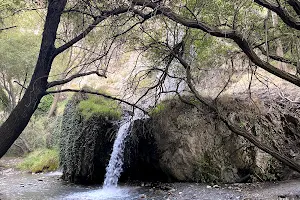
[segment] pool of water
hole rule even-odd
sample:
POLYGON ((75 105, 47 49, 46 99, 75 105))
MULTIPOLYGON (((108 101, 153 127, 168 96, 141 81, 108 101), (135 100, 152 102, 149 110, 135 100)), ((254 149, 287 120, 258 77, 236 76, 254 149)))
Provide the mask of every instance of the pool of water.
POLYGON ((177 183, 169 184, 169 188, 167 189, 156 186, 144 186, 144 184, 136 186, 130 185, 122 185, 116 188, 108 188, 102 189, 102 185, 89 186, 77 185, 64 182, 60 179, 61 173, 59 172, 43 174, 32 174, 20 172, 10 169, 0 172, 0 199, 3 200, 121 200, 149 199, 158 200, 188 200, 193 199, 200 200, 221 200, 264 199, 268 200, 277 199, 293 200, 300 199, 300 180, 293 180, 285 182, 250 184, 235 184, 219 186, 210 186, 205 184, 189 183, 177 183))

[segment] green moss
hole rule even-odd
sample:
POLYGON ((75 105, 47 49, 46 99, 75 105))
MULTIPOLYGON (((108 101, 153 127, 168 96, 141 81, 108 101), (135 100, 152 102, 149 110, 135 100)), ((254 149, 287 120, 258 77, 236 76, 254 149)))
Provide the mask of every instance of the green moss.
POLYGON ((151 110, 150 110, 149 114, 152 116, 158 115, 164 111, 166 110, 167 104, 163 102, 162 102, 158 104, 157 103, 156 107, 151 110))
POLYGON ((93 116, 106 117, 107 117, 114 120, 119 119, 121 118, 122 112, 121 108, 117 102, 100 96, 90 95, 89 94, 89 98, 80 102, 78 105, 78 108, 81 114, 87 119, 88 119, 93 116))
POLYGON ((49 171, 54 171, 58 169, 59 165, 59 154, 57 150, 51 149, 40 149, 28 154, 28 155, 24 160, 23 162, 22 162, 17 166, 19 169, 26 170, 36 173, 38 172, 49 171))

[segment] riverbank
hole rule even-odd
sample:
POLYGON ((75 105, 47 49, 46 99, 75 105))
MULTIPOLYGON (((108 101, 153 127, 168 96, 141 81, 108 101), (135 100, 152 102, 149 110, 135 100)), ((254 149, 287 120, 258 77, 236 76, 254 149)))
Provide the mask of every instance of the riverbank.
POLYGON ((17 170, 14 167, 19 159, 9 159, 5 158, 0 160, 0 192, 0 200, 38 200, 43 199, 48 200, 73 200, 77 199, 94 200, 106 199, 115 200, 119 199, 126 200, 136 199, 173 200, 188 200, 192 199, 221 200, 229 200, 233 199, 240 200, 260 199, 271 200, 283 199, 288 200, 293 200, 300 199, 300 180, 293 180, 282 182, 273 182, 241 184, 210 185, 193 183, 150 184, 144 183, 137 185, 129 185, 123 184, 118 189, 106 190, 102 190, 100 185, 90 186, 85 186, 66 183, 60 179, 61 173, 56 172, 41 174, 33 174, 17 170))

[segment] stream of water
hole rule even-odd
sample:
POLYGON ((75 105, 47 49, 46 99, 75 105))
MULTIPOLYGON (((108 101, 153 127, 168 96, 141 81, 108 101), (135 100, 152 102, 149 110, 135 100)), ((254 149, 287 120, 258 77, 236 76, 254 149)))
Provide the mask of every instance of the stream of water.
POLYGON ((124 156, 125 142, 126 137, 130 134, 130 130, 131 124, 134 118, 130 116, 126 117, 121 121, 120 126, 115 139, 111 156, 109 163, 106 169, 106 173, 104 182, 102 188, 86 192, 82 192, 73 194, 66 197, 65 199, 96 199, 100 200, 113 199, 127 199, 127 198, 132 199, 132 197, 130 198, 129 192, 130 190, 132 194, 132 188, 121 187, 117 187, 118 181, 123 169, 124 156))
POLYGON ((127 118, 123 120, 118 131, 117 136, 114 142, 113 149, 109 163, 106 169, 106 173, 103 188, 107 189, 108 188, 117 187, 118 180, 123 170, 124 152, 125 144, 125 140, 128 135, 129 135, 130 131, 130 126, 132 121, 132 117, 127 117, 127 118))

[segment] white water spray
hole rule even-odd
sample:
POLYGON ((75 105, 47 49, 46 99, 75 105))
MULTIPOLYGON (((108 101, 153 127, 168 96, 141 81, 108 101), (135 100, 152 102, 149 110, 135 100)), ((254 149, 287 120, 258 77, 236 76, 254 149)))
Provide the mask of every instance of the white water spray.
POLYGON ((130 131, 130 126, 132 121, 132 117, 131 117, 122 121, 122 122, 118 131, 117 136, 117 137, 114 142, 113 149, 109 163, 106 169, 106 173, 104 182, 103 187, 104 188, 116 187, 121 173, 122 173, 123 169, 124 154, 125 142, 126 137, 129 135, 130 131))

